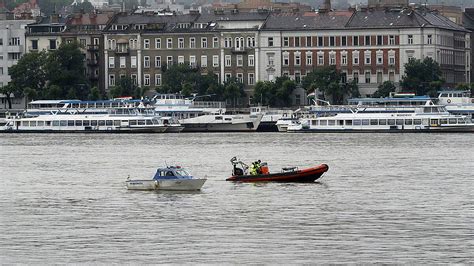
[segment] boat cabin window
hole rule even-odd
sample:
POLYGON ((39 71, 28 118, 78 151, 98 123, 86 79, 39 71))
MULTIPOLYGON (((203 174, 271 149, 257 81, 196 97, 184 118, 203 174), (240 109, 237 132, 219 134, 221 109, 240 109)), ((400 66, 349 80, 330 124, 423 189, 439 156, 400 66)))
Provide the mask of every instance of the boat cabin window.
POLYGON ((369 125, 369 119, 363 119, 362 121, 362 125, 369 125))
POLYGON ((99 122, 99 126, 105 126, 105 122, 106 121, 102 120, 97 121, 99 122))
POLYGON ((456 118, 450 118, 449 120, 449 124, 457 124, 457 122, 456 118))
POLYGON ((351 120, 345 120, 346 127, 347 126, 351 126, 353 121, 351 120))
POLYGON ((60 121, 59 120, 55 120, 54 122, 53 120, 53 126, 59 126, 60 125, 60 121))
POLYGON ((337 124, 340 126, 343 126, 344 124, 344 120, 337 120, 337 124))
POLYGON ((74 126, 75 123, 74 122, 76 121, 72 120, 68 120, 67 122, 67 126, 74 126))
POLYGON ((138 125, 145 125, 145 120, 138 120, 138 125))
POLYGON ((326 126, 327 124, 327 120, 320 120, 320 125, 322 126, 326 126))
POLYGON ((60 126, 63 127, 67 126, 67 121, 65 120, 61 120, 60 122, 60 126))
POLYGON ((422 124, 421 119, 414 119, 414 125, 421 125, 422 124))
POLYGON ((379 125, 387 125, 387 120, 385 119, 381 119, 377 122, 379 122, 379 125))
POLYGON ((388 125, 395 125, 395 119, 388 119, 388 125))
POLYGON ((115 120, 113 122, 115 127, 116 126, 120 126, 121 125, 121 121, 119 120, 115 120))
POLYGON ((328 120, 328 125, 330 126, 334 126, 336 121, 334 120, 328 120))
POLYGON ((404 123, 403 119, 396 119, 396 125, 403 125, 404 123))
POLYGON ((46 126, 51 126, 51 121, 46 121, 46 126))
POLYGON ((223 120, 223 117, 221 116, 217 116, 216 115, 215 120, 223 120))
POLYGON ((130 120, 130 125, 132 126, 137 125, 137 120, 130 120))
POLYGON ((229 118, 225 118, 225 121, 231 121, 233 119, 229 118))
POLYGON ((316 126, 317 124, 317 120, 311 120, 313 126, 316 126))
POLYGON ((44 123, 46 122, 42 121, 38 121, 38 126, 44 126, 44 123))
POLYGON ((82 126, 82 120, 76 120, 75 122, 75 126, 82 126))
POLYGON ((175 176, 172 171, 166 171, 165 176, 175 176))
POLYGON ((178 169, 180 170, 176 170, 176 175, 179 176, 190 176, 189 173, 188 174, 185 170, 181 169, 178 169))
POLYGON ((448 124, 448 120, 446 119, 441 119, 440 122, 440 124, 448 124))
POLYGON ((353 125, 356 126, 360 126, 362 124, 361 120, 353 120, 353 125))
POLYGON ((405 125, 412 125, 413 124, 413 120, 411 119, 405 119, 405 125))

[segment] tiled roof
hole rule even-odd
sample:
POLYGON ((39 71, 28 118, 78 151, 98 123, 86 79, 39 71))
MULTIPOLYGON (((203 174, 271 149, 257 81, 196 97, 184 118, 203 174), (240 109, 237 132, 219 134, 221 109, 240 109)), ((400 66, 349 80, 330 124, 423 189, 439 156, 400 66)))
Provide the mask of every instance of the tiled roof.
POLYGON ((99 13, 95 14, 93 13, 85 14, 81 14, 77 16, 73 14, 69 19, 67 23, 69 25, 105 25, 113 15, 113 13, 111 12, 107 12, 105 13, 99 13))
POLYGON ((292 12, 274 13, 269 16, 267 20, 263 29, 266 30, 277 30, 282 29, 286 30, 291 29, 339 29, 344 27, 353 13, 343 11, 341 12, 315 13, 316 12, 298 12, 294 13, 292 12))

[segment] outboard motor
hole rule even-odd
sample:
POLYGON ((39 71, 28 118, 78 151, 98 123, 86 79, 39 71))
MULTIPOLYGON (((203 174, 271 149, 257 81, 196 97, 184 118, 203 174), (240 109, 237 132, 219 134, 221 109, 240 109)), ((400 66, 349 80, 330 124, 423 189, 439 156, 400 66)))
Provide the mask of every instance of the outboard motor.
POLYGON ((235 176, 239 176, 243 175, 244 171, 243 173, 243 169, 236 167, 236 165, 234 165, 233 171, 233 175, 235 176))

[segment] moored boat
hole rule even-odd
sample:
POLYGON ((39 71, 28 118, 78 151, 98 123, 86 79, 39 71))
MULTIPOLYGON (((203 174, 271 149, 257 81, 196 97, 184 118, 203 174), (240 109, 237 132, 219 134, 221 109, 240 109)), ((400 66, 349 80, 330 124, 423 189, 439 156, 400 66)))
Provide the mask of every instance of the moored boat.
POLYGON ((206 181, 208 179, 196 179, 191 175, 184 169, 179 166, 168 166, 166 167, 158 168, 153 178, 151 179, 132 179, 128 178, 126 182, 127 189, 132 190, 160 190, 183 191, 187 191, 200 190, 206 181))
POLYGON ((321 177, 329 168, 327 164, 321 164, 313 167, 302 169, 301 170, 296 167, 282 168, 282 171, 278 173, 271 173, 267 171, 262 171, 262 173, 254 175, 247 173, 248 166, 244 162, 238 161, 235 157, 230 160, 233 165, 233 169, 232 176, 226 179, 226 181, 247 182, 290 182, 309 183, 313 182, 321 177), (241 167, 237 167, 238 164, 241 167))

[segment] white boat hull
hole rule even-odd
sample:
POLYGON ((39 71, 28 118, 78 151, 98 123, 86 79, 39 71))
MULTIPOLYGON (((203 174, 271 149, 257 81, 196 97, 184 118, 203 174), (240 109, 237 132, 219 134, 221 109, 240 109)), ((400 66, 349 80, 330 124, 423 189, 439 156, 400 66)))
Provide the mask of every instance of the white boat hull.
POLYGON ((180 124, 185 127, 184 128, 183 132, 233 132, 252 131, 256 131, 262 119, 262 115, 205 115, 203 116, 180 120, 180 124))
POLYGON ((200 190, 202 186, 203 186, 207 179, 165 179, 161 180, 127 180, 126 183, 127 189, 132 190, 160 190, 181 191, 187 191, 200 190))

